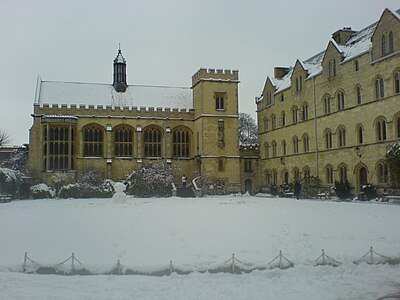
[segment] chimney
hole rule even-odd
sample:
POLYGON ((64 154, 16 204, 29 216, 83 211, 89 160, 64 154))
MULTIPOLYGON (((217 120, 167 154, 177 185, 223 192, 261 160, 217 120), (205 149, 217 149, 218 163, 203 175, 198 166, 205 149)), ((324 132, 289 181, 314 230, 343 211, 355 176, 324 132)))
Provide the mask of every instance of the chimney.
POLYGON ((287 67, 275 67, 274 70, 274 78, 279 79, 281 79, 289 70, 289 68, 287 67))
POLYGON ((332 36, 332 37, 338 45, 345 45, 345 44, 353 35, 357 31, 354 31, 350 28, 352 27, 343 27, 343 29, 340 29, 333 33, 332 36))

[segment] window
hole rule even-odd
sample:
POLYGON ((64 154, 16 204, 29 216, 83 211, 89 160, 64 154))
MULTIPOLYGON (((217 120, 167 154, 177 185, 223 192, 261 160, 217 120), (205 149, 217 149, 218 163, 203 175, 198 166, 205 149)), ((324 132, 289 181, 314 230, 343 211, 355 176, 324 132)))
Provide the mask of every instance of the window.
POLYGON ((276 169, 273 169, 272 172, 272 180, 274 185, 276 185, 278 181, 278 173, 276 169))
POLYGON ((327 149, 331 149, 332 147, 332 134, 331 130, 327 129, 324 134, 325 138, 325 146, 327 149))
POLYGON ((337 108, 339 111, 344 109, 345 107, 345 97, 343 91, 339 91, 337 95, 337 108))
POLYGON ((303 137, 303 149, 305 153, 309 152, 310 150, 309 141, 309 137, 306 133, 303 137))
POLYGON ((311 177, 310 168, 307 166, 306 165, 303 169, 303 177, 305 178, 309 178, 311 177))
POLYGON ((302 76, 298 76, 300 77, 296 77, 296 92, 298 92, 302 91, 302 84, 303 86, 302 80, 302 76))
POLYGON ((387 137, 386 136, 386 121, 382 118, 378 118, 376 122, 376 137, 377 141, 385 141, 387 137))
POLYGON ((286 124, 285 116, 285 112, 283 111, 282 110, 281 117, 281 125, 283 128, 286 124))
POLYGON ((386 38, 384 34, 381 38, 381 54, 382 56, 386 55, 386 38))
POLYGON ((268 118, 264 118, 264 130, 267 131, 268 129, 268 118))
POLYGON ((161 157, 162 152, 161 151, 162 136, 162 132, 160 128, 154 127, 148 127, 146 128, 145 128, 143 133, 144 143, 144 154, 146 158, 161 157))
POLYGON ((173 136, 173 157, 180 158, 189 158, 190 156, 190 133, 188 129, 181 127, 180 128, 174 129, 172 134, 173 136))
POLYGON ((334 58, 333 63, 333 76, 336 77, 336 61, 334 58))
POLYGON ((296 154, 299 152, 298 145, 298 139, 296 135, 294 138, 293 136, 292 143, 293 149, 293 153, 296 154))
POLYGON ((396 131, 397 135, 397 138, 400 138, 400 116, 398 116, 396 121, 397 129, 396 127, 397 131, 397 133, 396 131))
POLYGON ((302 105, 301 112, 301 119, 304 120, 308 120, 308 105, 306 102, 302 105))
POLYGON ((357 105, 363 104, 362 103, 362 98, 361 87, 362 86, 358 85, 356 87, 356 101, 357 105))
POLYGON ((272 96, 271 92, 267 92, 267 96, 266 94, 267 98, 267 105, 271 104, 272 102, 272 96))
POLYGON ((360 124, 359 123, 356 127, 357 141, 358 144, 363 144, 364 142, 364 133, 363 126, 360 124))
POLYGON ((218 170, 219 172, 223 172, 224 170, 224 160, 221 158, 219 158, 218 161, 218 170))
POLYGON ((132 157, 133 153, 133 129, 130 127, 124 125, 122 126, 118 126, 118 127, 114 129, 114 156, 119 157, 132 157))
POLYGON ((343 164, 338 167, 339 178, 340 182, 345 182, 347 179, 347 166, 343 164))
POLYGON ((284 96, 283 92, 280 96, 280 101, 283 102, 284 100, 284 96))
POLYGON ((218 146, 221 148, 225 146, 225 141, 224 137, 225 137, 224 125, 224 121, 222 120, 218 120, 218 146))
POLYGON ((379 77, 375 80, 375 98, 378 99, 383 98, 384 96, 384 83, 383 78, 379 77))
POLYGON ((333 167, 330 165, 329 165, 325 167, 326 181, 329 184, 333 184, 334 180, 333 175, 333 167))
POLYGON ((331 79, 335 77, 337 72, 336 64, 336 60, 334 59, 332 60, 330 60, 328 64, 328 78, 331 79))
MULTIPOLYGON (((282 155, 285 156, 286 156, 287 152, 286 146, 286 142, 284 139, 282 142, 282 155)), ((400 118, 399 119, 400 121, 400 118)))
POLYGON ((325 96, 324 101, 324 113, 325 115, 330 114, 331 110, 331 101, 329 96, 325 96))
POLYGON ((245 159, 244 162, 244 172, 253 172, 253 168, 252 161, 251 159, 245 159))
POLYGON ((388 166, 385 162, 379 162, 377 166, 378 182, 380 183, 387 184, 388 182, 389 177, 388 166))
POLYGON ((272 141, 272 156, 275 157, 277 156, 277 145, 276 141, 272 141))
POLYGON ((271 123, 272 129, 276 129, 276 116, 273 114, 271 117, 271 123))
POLYGON ((292 109, 292 118, 293 124, 296 124, 298 121, 297 108, 295 105, 292 109))
POLYGON ((394 41, 393 32, 390 32, 389 35, 389 53, 395 52, 394 51, 394 41))
POLYGON ((296 167, 294 167, 292 173, 293 171, 293 177, 295 181, 300 181, 300 172, 298 168, 296 167))
POLYGON ((74 142, 75 131, 73 127, 69 125, 53 125, 45 124, 43 131, 43 162, 44 170, 48 170, 63 171, 74 169, 73 157, 74 153, 74 142))
POLYGON ((269 144, 267 143, 264 144, 265 158, 269 158, 269 144))
POLYGON ((86 126, 83 130, 84 142, 84 156, 87 157, 99 157, 103 156, 103 128, 97 125, 93 124, 94 125, 90 125, 86 126))
POLYGON ((394 76, 394 89, 396 94, 400 93, 400 71, 397 71, 394 76))
POLYGON ((225 93, 217 93, 215 94, 216 108, 218 110, 224 110, 225 108, 225 93))
POLYGON ((355 69, 355 71, 358 72, 359 70, 359 61, 357 60, 356 59, 354 63, 355 69))
POLYGON ((346 131, 344 127, 339 127, 338 130, 338 143, 339 147, 345 147, 346 145, 346 131))

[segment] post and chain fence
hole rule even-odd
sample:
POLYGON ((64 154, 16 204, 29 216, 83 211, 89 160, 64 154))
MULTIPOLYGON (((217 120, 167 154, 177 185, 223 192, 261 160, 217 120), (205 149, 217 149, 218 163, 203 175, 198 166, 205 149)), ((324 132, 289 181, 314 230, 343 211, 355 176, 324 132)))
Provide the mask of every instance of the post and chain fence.
MULTIPOLYGON (((257 270, 261 271, 277 268, 283 270, 294 267, 294 263, 282 254, 281 249, 278 255, 267 264, 252 264, 238 259, 234 254, 227 260, 220 264, 216 264, 203 268, 190 268, 174 265, 171 259, 168 265, 163 268, 155 269, 151 271, 146 271, 138 269, 126 267, 122 265, 119 259, 109 272, 93 272, 84 267, 82 263, 77 259, 74 253, 69 257, 60 263, 49 265, 39 263, 29 257, 27 252, 25 252, 22 273, 35 274, 77 275, 137 275, 160 276, 169 276, 174 273, 180 275, 186 275, 194 272, 203 273, 225 273, 238 274, 249 273, 257 270)), ((400 264, 400 258, 390 258, 375 252, 371 246, 370 250, 358 260, 353 261, 354 264, 366 263, 369 264, 400 264)), ((326 255, 325 250, 322 248, 322 253, 314 262, 313 266, 331 266, 336 267, 342 264, 342 263, 326 255)))

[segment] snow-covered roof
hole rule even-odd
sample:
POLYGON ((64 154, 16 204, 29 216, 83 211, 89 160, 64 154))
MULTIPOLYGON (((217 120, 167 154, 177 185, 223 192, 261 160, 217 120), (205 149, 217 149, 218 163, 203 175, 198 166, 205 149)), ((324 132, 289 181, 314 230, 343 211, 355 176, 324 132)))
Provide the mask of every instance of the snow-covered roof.
POLYGON ((44 81, 39 80, 36 95, 35 104, 63 105, 102 105, 104 106, 109 105, 119 107, 119 106, 156 107, 185 109, 189 109, 193 108, 192 93, 191 89, 187 87, 153 86, 141 85, 129 85, 124 93, 116 92, 112 84, 79 83, 73 82, 66 82, 44 81))
MULTIPOLYGON (((376 22, 357 32, 343 45, 339 45, 332 39, 330 40, 335 46, 341 54, 343 59, 342 63, 350 60, 370 51, 372 44, 371 39, 378 22, 376 22)), ((322 63, 326 50, 325 50, 310 58, 300 62, 303 67, 308 73, 306 80, 322 73, 322 63)), ((291 87, 291 77, 293 73, 293 67, 291 67, 285 76, 279 79, 269 77, 276 89, 275 95, 276 94, 291 87)), ((390 11, 400 19, 400 8, 398 11, 390 11)), ((263 97, 259 97, 257 102, 261 101, 263 97)))

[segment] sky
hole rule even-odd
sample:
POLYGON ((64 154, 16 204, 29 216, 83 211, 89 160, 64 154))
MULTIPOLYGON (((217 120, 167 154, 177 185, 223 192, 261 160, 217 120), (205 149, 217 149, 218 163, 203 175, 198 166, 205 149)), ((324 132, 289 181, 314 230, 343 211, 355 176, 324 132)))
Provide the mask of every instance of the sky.
POLYGON ((18 145, 29 142, 29 129, 32 124, 33 103, 38 74, 44 80, 101 83, 112 83, 112 63, 117 54, 119 43, 127 63, 127 84, 165 85, 190 87, 192 75, 200 68, 239 69, 239 111, 249 113, 256 119, 254 98, 260 95, 267 76, 273 76, 273 68, 277 66, 293 66, 297 58, 304 60, 325 49, 333 32, 344 27, 359 30, 378 20, 385 8, 398 9, 400 4, 399 0, 312 0, 294 1, 248 0, 244 1, 230 0, 170 0, 166 1, 144 0, 0 0, 0 130, 6 131, 10 137, 10 144, 18 145))

